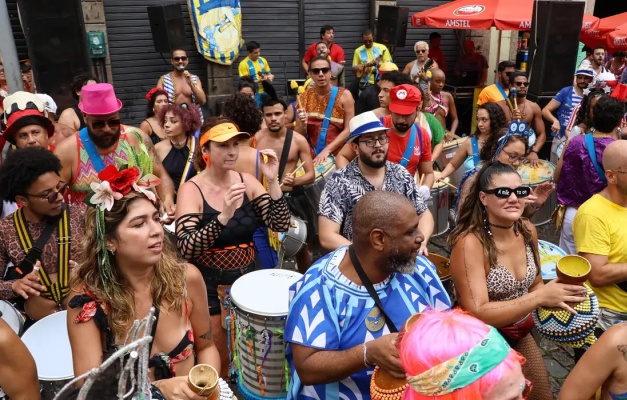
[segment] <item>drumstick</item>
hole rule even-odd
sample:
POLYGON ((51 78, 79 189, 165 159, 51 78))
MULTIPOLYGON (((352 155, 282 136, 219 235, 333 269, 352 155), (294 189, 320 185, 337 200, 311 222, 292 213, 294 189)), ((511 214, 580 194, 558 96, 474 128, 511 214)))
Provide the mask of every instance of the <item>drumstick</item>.
MULTIPOLYGON (((514 98, 510 101, 513 105, 513 107, 514 111, 518 110, 516 98, 517 94, 517 89, 513 87, 510 90, 510 95, 514 98)), ((517 122, 520 122, 520 119, 517 119, 517 122)))
MULTIPOLYGON (((302 162, 298 164, 295 170, 290 173, 293 174, 298 170, 304 165, 304 161, 300 161, 302 162)), ((281 183, 280 186, 281 188, 283 185, 283 183, 281 183)))
POLYGON ((422 186, 423 184, 423 182, 425 178, 425 174, 423 174, 420 179, 419 186, 422 186))
POLYGON ((443 179, 440 179, 437 181, 442 182, 448 186, 456 190, 458 190, 458 188, 450 183, 443 179))

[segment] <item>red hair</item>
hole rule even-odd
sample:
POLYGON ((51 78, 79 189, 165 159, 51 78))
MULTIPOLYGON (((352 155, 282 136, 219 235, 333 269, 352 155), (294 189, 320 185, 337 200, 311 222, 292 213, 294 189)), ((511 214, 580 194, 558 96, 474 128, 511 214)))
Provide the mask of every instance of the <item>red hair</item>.
POLYGON ((158 121, 161 126, 163 126, 165 119, 165 115, 170 112, 179 119, 183 126, 186 135, 189 136, 193 135, 198 129, 200 126, 200 118, 198 112, 194 106, 190 109, 176 105, 169 104, 164 106, 160 113, 158 117, 158 121))

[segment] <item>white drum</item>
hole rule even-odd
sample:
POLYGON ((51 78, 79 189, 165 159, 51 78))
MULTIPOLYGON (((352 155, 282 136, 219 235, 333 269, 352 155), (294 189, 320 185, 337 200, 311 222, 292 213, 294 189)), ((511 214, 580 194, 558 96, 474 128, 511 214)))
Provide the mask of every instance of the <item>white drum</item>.
POLYGON ((25 319, 24 317, 13 305, 6 301, 0 301, 0 311, 2 319, 7 323, 18 336, 22 336, 25 319))
POLYGON ((61 311, 50 315, 38 321, 26 331, 21 338, 35 360, 39 380, 42 387, 42 399, 52 399, 74 375, 72 354, 67 329, 67 311, 61 311))
POLYGON ((287 394, 285 376, 285 346, 283 340, 283 332, 289 307, 289 287, 303 275, 295 271, 276 269, 252 271, 236 280, 231 289, 231 302, 235 315, 237 334, 237 345, 235 349, 239 360, 238 387, 243 398, 251 398, 249 394, 270 398, 285 398, 287 394), (251 355, 250 344, 255 348, 251 355))
POLYGON ((449 187, 442 180, 434 183, 433 187, 431 190, 431 196, 427 205, 432 214, 434 221, 434 230, 432 235, 433 237, 441 235, 447 232, 449 228, 448 215, 449 217, 449 187))

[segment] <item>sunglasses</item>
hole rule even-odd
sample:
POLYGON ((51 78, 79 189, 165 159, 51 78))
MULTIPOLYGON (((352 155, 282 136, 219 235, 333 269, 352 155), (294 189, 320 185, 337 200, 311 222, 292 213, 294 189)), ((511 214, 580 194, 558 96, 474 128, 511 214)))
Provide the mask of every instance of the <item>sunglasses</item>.
POLYGON ((524 198, 528 197, 531 193, 531 188, 529 187, 521 186, 517 188, 510 188, 504 187, 486 190, 483 190, 484 193, 489 194, 494 194, 498 198, 502 199, 506 199, 510 197, 512 193, 518 198, 524 198))
POLYGON ((34 197, 42 199, 47 199, 48 203, 52 204, 56 202, 60 193, 64 197, 66 193, 68 188, 68 184, 62 182, 57 186, 56 191, 51 191, 50 193, 42 195, 43 194, 31 194, 27 193, 28 196, 34 197))
POLYGON ((529 82, 515 82, 515 85, 518 86, 527 87, 529 86, 529 82))
POLYGON ((188 59, 188 57, 186 56, 182 56, 178 57, 173 57, 171 58, 175 61, 187 61, 188 59))
POLYGON ((426 53, 427 50, 416 50, 416 53, 419 54, 426 53))
POLYGON ((321 73, 325 74, 329 72, 330 72, 331 68, 327 67, 322 67, 324 68, 313 68, 310 70, 314 73, 312 74, 316 74, 316 75, 321 73))
POLYGON ((121 123, 121 121, 118 117, 118 119, 102 120, 96 120, 92 121, 91 126, 92 124, 92 129, 104 129, 105 125, 112 129, 116 129, 120 127, 121 123))

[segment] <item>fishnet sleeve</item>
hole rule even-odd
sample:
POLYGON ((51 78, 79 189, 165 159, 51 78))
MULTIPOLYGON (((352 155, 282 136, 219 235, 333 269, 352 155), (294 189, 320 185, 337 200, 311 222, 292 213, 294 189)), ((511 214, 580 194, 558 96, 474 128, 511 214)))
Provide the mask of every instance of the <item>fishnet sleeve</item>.
POLYGON ((178 219, 176 225, 177 246, 181 254, 186 260, 190 260, 198 258, 205 252, 211 249, 225 227, 217 218, 216 214, 206 225, 202 226, 202 220, 203 214, 185 214, 178 219))
POLYGON ((252 201, 256 215, 261 219, 266 226, 276 232, 287 232, 289 229, 291 215, 286 201, 283 196, 277 200, 273 200, 269 194, 264 193, 252 201))

